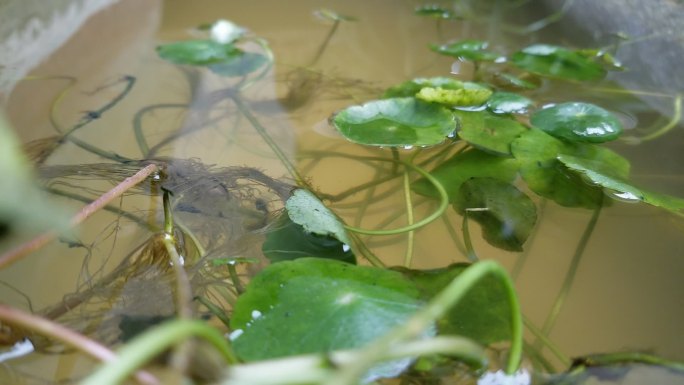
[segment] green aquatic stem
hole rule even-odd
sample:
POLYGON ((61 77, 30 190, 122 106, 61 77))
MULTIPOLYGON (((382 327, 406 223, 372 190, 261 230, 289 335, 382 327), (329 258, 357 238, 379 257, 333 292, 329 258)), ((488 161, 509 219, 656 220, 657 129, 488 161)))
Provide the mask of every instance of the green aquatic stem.
POLYGON ((186 108, 190 105, 183 103, 165 103, 161 104, 157 104, 146 106, 136 112, 133 118, 133 128, 136 140, 142 156, 145 158, 149 157, 150 149, 143 131, 142 120, 145 114, 158 109, 165 109, 186 108))
POLYGON ((493 275, 500 279, 505 288, 511 312, 511 343, 506 370, 507 374, 513 374, 519 367, 522 356, 523 337, 522 332, 522 319, 519 304, 512 281, 508 276, 504 268, 494 261, 481 261, 467 268, 426 305, 402 325, 394 329, 356 354, 352 362, 338 366, 339 370, 335 376, 324 384, 329 385, 350 385, 357 384, 360 377, 364 375, 386 352, 392 350, 397 343, 418 338, 440 318, 463 299, 470 289, 486 276, 493 275))
POLYGON ((302 186, 306 186, 305 180, 303 178, 286 155, 267 131, 265 127, 259 122, 246 105, 240 95, 236 93, 230 93, 229 97, 236 105, 239 110, 247 119, 264 141, 271 149, 283 165, 294 180, 297 185, 302 186))
POLYGON ((206 298, 201 296, 198 296, 193 299, 200 303, 208 309, 210 313, 219 319, 226 327, 230 328, 230 320, 226 313, 223 309, 216 305, 206 298))
POLYGON ((232 349, 220 332, 203 322, 195 320, 184 320, 180 319, 167 322, 155 327, 135 338, 118 350, 116 358, 103 366, 82 381, 79 385, 111 385, 120 384, 136 370, 170 347, 179 343, 190 337, 199 337, 207 341, 214 346, 228 364, 234 364, 239 361, 232 349))
MULTIPOLYGON (((404 161, 398 161, 405 166, 417 172, 427 179, 434 186, 438 193, 440 200, 439 207, 429 216, 417 222, 397 229, 383 230, 371 230, 359 228, 351 226, 344 226, 348 230, 357 233, 369 235, 391 235, 400 234, 418 229, 428 224, 442 216, 448 207, 449 203, 447 192, 440 182, 426 171, 419 167, 411 163, 404 161)), ((386 161, 388 160, 383 158, 378 158, 386 161)))
POLYGON ((547 348, 552 352, 564 367, 570 366, 571 362, 570 358, 564 354, 562 352, 558 346, 550 339, 545 335, 542 332, 538 327, 531 322, 528 318, 523 316, 523 321, 524 325, 527 329, 531 333, 547 348))
MULTIPOLYGON (((587 225, 577 246, 569 267, 560 290, 557 295, 551 310, 547 316, 542 328, 541 332, 544 336, 548 336, 552 330, 573 285, 579 265, 582 259, 584 252, 594 230, 601 212, 602 206, 602 199, 594 211, 590 220, 587 225)), ((534 346, 540 347, 540 339, 534 346)))
POLYGON ((253 77, 248 80, 248 74, 243 79, 237 86, 238 90, 242 91, 248 88, 257 82, 261 80, 268 74, 272 67, 274 62, 274 56, 273 52, 270 47, 267 40, 257 37, 251 37, 245 41, 254 41, 258 45, 259 45, 266 57, 267 63, 263 70, 257 75, 253 77))
MULTIPOLYGON (((414 222, 413 205, 411 195, 410 180, 408 172, 405 171, 403 181, 404 181, 403 185, 405 198, 406 209, 407 225, 412 226, 414 222)), ((406 250, 404 262, 404 267, 410 268, 412 260, 413 255, 415 235, 415 231, 412 230, 407 232, 406 250)))
POLYGON ((466 251, 466 256, 468 260, 474 263, 479 260, 473 246, 469 228, 468 213, 472 209, 466 209, 463 214, 462 227, 463 236, 465 249, 466 251))

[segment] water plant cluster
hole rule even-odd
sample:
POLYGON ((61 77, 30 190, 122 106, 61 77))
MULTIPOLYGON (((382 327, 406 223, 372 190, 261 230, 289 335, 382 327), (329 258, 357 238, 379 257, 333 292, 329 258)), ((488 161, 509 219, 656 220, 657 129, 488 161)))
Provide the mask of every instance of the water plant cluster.
MULTIPOLYGON (((164 222, 154 230, 155 255, 165 256, 170 276, 175 277, 176 316, 141 320, 130 341, 81 384, 118 384, 165 350, 172 348, 174 357, 189 357, 187 339, 192 336, 208 341, 224 362, 225 370, 210 382, 224 384, 358 384, 399 377, 403 383, 429 383, 459 373, 482 382, 528 381, 533 371, 536 383, 581 384, 591 377, 595 367, 609 368, 619 377, 632 365, 651 365, 684 374, 684 365, 641 353, 597 355, 570 362, 547 337, 559 312, 554 310, 541 329, 524 320, 511 277, 499 264, 479 255, 473 246, 470 221, 478 223, 484 240, 501 251, 522 252, 540 217, 539 202, 550 200, 561 206, 593 210, 584 245, 602 208, 617 198, 659 207, 681 217, 684 199, 651 191, 630 182, 630 162, 603 143, 619 140, 624 131, 620 120, 606 108, 580 100, 559 100, 541 105, 530 93, 545 82, 592 82, 602 79, 610 71, 622 69, 609 52, 536 44, 508 52, 491 49, 486 41, 472 39, 433 44, 425 49, 474 65, 475 75, 468 81, 451 76, 413 78, 389 87, 373 99, 331 113, 330 122, 347 141, 381 149, 380 155, 362 160, 393 165, 389 178, 402 179, 406 201, 406 224, 397 228, 366 229, 345 223, 329 204, 330 198, 316 190, 268 133, 242 93, 267 75, 275 61, 267 42, 225 19, 202 27, 207 38, 159 45, 157 56, 188 71, 207 71, 232 80, 231 86, 203 96, 210 105, 229 99, 289 171, 292 183, 288 185, 247 169, 208 170, 194 163, 196 174, 224 181, 207 186, 186 178, 176 185, 198 184, 203 190, 221 191, 238 200, 239 180, 257 181, 282 203, 281 211, 268 212, 264 198, 255 199, 254 207, 240 206, 239 211, 268 224, 261 252, 270 263, 245 283, 241 273, 257 263, 250 258, 210 254, 205 242, 173 218, 198 209, 192 205, 194 194, 158 180, 169 180, 186 163, 157 160, 142 127, 135 128, 142 159, 129 159, 80 143, 83 148, 110 160, 126 177, 141 169, 157 192, 145 191, 163 200, 164 222), (430 270, 412 269, 412 241, 419 229, 443 217, 449 209, 461 215, 465 253, 468 261, 430 270), (226 272, 221 281, 232 294, 222 300, 194 290, 181 258, 196 253, 199 269, 226 272), (362 240, 363 235, 379 236, 406 234, 407 246, 404 267, 387 267, 362 240), (187 304, 197 302, 224 324, 218 328, 198 319, 187 304), (433 211, 424 218, 414 218, 413 196, 424 196, 433 211), (550 373, 552 366, 541 352, 540 345, 556 354, 554 359, 569 367, 565 373, 550 373), (541 343, 533 344, 524 339, 524 328, 541 343)), ((333 26, 312 63, 316 62, 340 24, 357 20, 328 11, 320 12, 333 26)), ((12 211, 16 200, 2 198, 2 218, 7 225, 33 214, 12 211)), ((417 15, 446 19, 455 17, 450 10, 431 6, 418 8, 417 15)), ((11 317, 13 310, 1 305, 0 320, 27 328, 34 324, 31 320, 11 317)), ((20 168, 11 164, 22 157, 7 150, 0 166, 16 171, 20 168)), ((0 256, 0 267, 16 261, 23 253, 0 256)), ((60 142, 68 141, 79 126, 59 136, 60 142)), ((75 340, 53 335, 64 343, 80 346, 75 340)), ((17 175, 14 186, 30 185, 17 175)), ((52 219, 41 228, 55 228, 52 219)), ((150 383, 150 379, 139 373, 139 380, 150 383)))

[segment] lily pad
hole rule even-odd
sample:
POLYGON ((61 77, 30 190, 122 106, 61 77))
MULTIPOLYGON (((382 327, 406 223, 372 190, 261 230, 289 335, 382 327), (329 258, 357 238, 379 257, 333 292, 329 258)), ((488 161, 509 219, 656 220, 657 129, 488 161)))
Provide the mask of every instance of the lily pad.
POLYGON ((445 55, 454 57, 465 60, 476 61, 492 61, 498 58, 500 56, 493 52, 487 50, 489 44, 485 41, 477 40, 462 40, 457 42, 441 45, 431 45, 431 49, 436 52, 445 55))
POLYGON ((318 235, 305 231, 303 226, 292 222, 287 213, 283 213, 275 222, 271 231, 266 235, 266 239, 262 245, 262 251, 267 258, 273 263, 307 257, 312 257, 332 259, 354 264, 356 263, 355 257, 351 250, 350 246, 331 236, 327 235, 318 235))
POLYGON ((468 87, 466 83, 463 89, 446 89, 439 87, 424 87, 416 94, 416 98, 428 102, 439 103, 451 107, 460 107, 479 106, 486 102, 492 94, 492 91, 484 87, 474 86, 468 87))
POLYGON ((358 106, 353 106, 339 112, 333 119, 333 123, 340 133, 348 139, 356 143, 377 146, 427 146, 439 144, 455 130, 455 123, 453 114, 447 109, 437 104, 428 103, 411 98, 392 98, 374 101, 358 106))
POLYGON ((213 40, 192 40, 165 44, 157 47, 157 53, 163 59, 176 64, 185 65, 204 66, 221 63, 232 60, 242 52, 232 44, 223 44, 213 40))
MULTIPOLYGON (((312 258, 305 258, 271 265, 256 276, 236 302, 231 322, 233 346, 237 355, 245 361, 252 361, 303 354, 357 348, 365 345, 405 322, 421 305, 420 294, 413 284, 397 272, 379 268, 352 265, 336 261, 312 258)), ((375 373, 375 377, 398 375, 411 361, 406 360, 390 373, 375 373)))
POLYGON ((212 72, 222 76, 229 77, 245 76, 255 71, 265 65, 269 60, 262 54, 251 52, 245 52, 241 50, 237 50, 234 55, 217 64, 210 65, 209 68, 212 72))
POLYGON ((434 4, 424 5, 420 6, 415 9, 415 14, 422 16, 427 16, 439 19, 451 19, 456 17, 456 14, 452 11, 450 9, 444 8, 434 4))
POLYGON ((453 113, 460 119, 460 129, 458 132, 459 137, 475 147, 498 154, 506 155, 510 155, 510 143, 521 134, 527 130, 527 128, 513 119, 494 116, 485 111, 461 111, 457 110, 453 113))
POLYGON ((331 236, 348 245, 351 243, 343 224, 339 220, 336 215, 332 212, 313 194, 307 190, 303 189, 297 189, 287 201, 285 207, 287 211, 289 218, 295 223, 303 226, 304 230, 310 233, 322 236, 331 236))
MULTIPOLYGON (((471 288, 459 303, 449 310, 445 316, 437 320, 437 330, 439 335, 458 335, 467 337, 485 345, 510 339, 510 307, 507 300, 507 293, 502 283, 495 277, 488 275, 471 288)), ((412 270, 404 268, 394 268, 403 273, 420 291, 422 298, 427 301, 439 293, 470 265, 465 263, 457 263, 444 268, 429 270, 412 270)))
POLYGON ((590 159, 585 159, 570 155, 560 154, 557 159, 570 169, 581 173, 594 183, 610 190, 616 195, 623 200, 642 201, 649 204, 660 207, 673 212, 681 213, 684 208, 684 199, 658 193, 647 191, 636 187, 627 182, 621 175, 616 175, 611 169, 610 165, 590 159))
POLYGON ((484 239, 493 246, 509 251, 523 251, 523 245, 533 230, 537 218, 536 207, 529 197, 510 184, 493 178, 473 178, 463 183, 458 195, 453 204, 455 210, 463 216, 468 209, 467 216, 481 225, 484 239))
POLYGON ((382 98, 405 97, 413 97, 423 88, 428 87, 455 90, 464 88, 464 83, 458 80, 446 77, 434 77, 430 78, 416 78, 391 87, 386 90, 382 98))
POLYGON ((514 157, 520 161, 520 173, 530 189, 541 196, 551 199, 562 206, 575 207, 596 208, 601 202, 603 193, 601 188, 584 180, 576 173, 569 171, 558 159, 558 155, 565 154, 602 163, 614 170, 615 174, 626 179, 629 173, 629 162, 621 156, 607 148, 585 143, 570 143, 559 140, 538 129, 532 128, 511 143, 511 150, 514 157))
POLYGON ((578 141, 599 143, 617 139, 623 131, 621 122, 614 115, 602 108, 592 104, 576 102, 568 102, 555 105, 535 112, 531 117, 531 124, 554 136, 570 141, 578 141))
POLYGON ((534 102, 528 98, 518 94, 509 92, 496 92, 487 100, 487 108, 492 112, 496 114, 523 114, 527 112, 529 108, 533 106, 534 102))
POLYGON ((513 54, 510 58, 510 62, 514 65, 524 70, 544 76, 573 80, 584 81, 590 81, 602 79, 605 76, 606 72, 602 65, 587 57, 572 50, 558 46, 542 44, 535 44, 513 54))
MULTIPOLYGON (((508 157, 495 156, 476 149, 472 149, 455 155, 441 164, 429 173, 434 177, 444 186, 452 203, 458 196, 462 183, 471 178, 478 177, 486 177, 495 178, 507 182, 513 181, 517 176, 519 164, 515 159, 508 157)), ((420 179, 413 183, 412 188, 416 193, 427 196, 437 198, 438 194, 431 183, 424 179, 420 179)))

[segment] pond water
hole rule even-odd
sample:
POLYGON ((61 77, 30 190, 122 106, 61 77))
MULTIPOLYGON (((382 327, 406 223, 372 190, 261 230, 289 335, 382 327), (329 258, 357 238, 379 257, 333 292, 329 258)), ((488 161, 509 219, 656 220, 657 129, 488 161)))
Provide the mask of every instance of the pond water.
MULTIPOLYGON (((121 0, 94 14, 78 31, 27 74, 2 90, 5 113, 24 143, 47 137, 83 121, 89 111, 102 111, 75 134, 80 140, 132 160, 156 159, 175 177, 177 216, 216 257, 246 257, 265 261, 259 250, 270 221, 283 206, 283 194, 295 180, 249 120, 255 118, 299 171, 308 185, 347 223, 364 228, 399 228, 407 223, 402 174, 394 174, 392 163, 363 160, 370 157, 393 158, 390 149, 365 147, 345 140, 328 122, 332 114, 348 106, 377 98, 385 88, 415 77, 446 76, 457 68, 456 79, 471 80, 474 65, 436 54, 428 48, 431 43, 467 38, 487 40, 494 49, 511 52, 534 42, 572 44, 574 39, 548 28, 538 33, 521 34, 512 31, 545 15, 536 7, 459 1, 456 8, 473 15, 463 20, 439 20, 415 15, 414 9, 423 2, 406 0, 336 1, 138 1, 121 0), (275 57, 273 68, 241 95, 249 115, 227 99, 216 102, 212 96, 238 82, 207 71, 183 70, 157 57, 156 45, 200 36, 195 27, 219 19, 228 19, 266 40, 275 57), (325 8, 357 20, 340 22, 326 45, 333 22, 313 14, 325 8), (389 181, 355 192, 355 188, 383 178, 389 181), (147 150, 136 138, 136 129, 146 138, 147 150)), ((674 360, 684 360, 684 280, 680 279, 684 266, 684 218, 646 204, 615 200, 602 210, 584 250, 572 285, 548 337, 567 358, 602 352, 639 351, 653 353, 674 360)), ((114 211, 98 213, 70 239, 62 239, 0 272, 0 302, 35 311, 50 308, 74 293, 94 292, 77 303, 83 308, 62 309, 62 321, 106 341, 116 342, 121 331, 111 324, 126 316, 166 315, 174 307, 169 280, 148 281, 145 274, 126 273, 101 286, 95 284, 151 236, 143 221, 162 227, 161 197, 146 192, 144 187, 113 203, 114 211)), ((563 207, 530 194, 539 211, 538 222, 522 253, 505 252, 486 243, 474 221, 470 228, 478 258, 496 260, 512 272, 528 323, 542 327, 572 266, 574 254, 592 217, 592 210, 563 207)), ((573 100, 598 103, 626 121, 627 136, 641 135, 640 131, 665 125, 673 113, 673 95, 644 96, 662 91, 645 88, 640 95, 610 91, 619 75, 597 83, 548 82, 528 94, 540 104, 573 100)), ((443 217, 418 230, 409 242, 406 234, 359 237, 386 266, 403 265, 408 246, 413 249, 412 268, 428 269, 468 261, 462 241, 462 217, 450 208, 443 217)), ((92 199, 132 173, 140 163, 120 165, 66 142, 47 158, 41 169, 51 188, 92 199)), ((664 136, 638 145, 619 140, 608 145, 631 162, 631 180, 647 189, 684 197, 684 135, 680 124, 664 136)), ((78 378, 91 369, 91 361, 76 354, 54 355, 46 344, 43 353, 9 361, 0 367, 0 383, 35 384, 78 378)), ((417 220, 433 213, 438 204, 413 193, 413 215, 417 220)), ((60 203, 75 211, 84 203, 63 197, 60 203)), ((427 148, 416 155, 417 162, 428 161, 434 153, 427 148)), ((25 240, 27 236, 1 242, 2 251, 25 240)), ((400 149, 397 156, 408 159, 417 149, 400 149)), ((552 364, 564 370, 558 358, 545 351, 552 364)), ((194 282, 209 288, 216 283, 206 278, 194 282)), ((255 41, 246 44, 246 50, 260 51, 255 41)))

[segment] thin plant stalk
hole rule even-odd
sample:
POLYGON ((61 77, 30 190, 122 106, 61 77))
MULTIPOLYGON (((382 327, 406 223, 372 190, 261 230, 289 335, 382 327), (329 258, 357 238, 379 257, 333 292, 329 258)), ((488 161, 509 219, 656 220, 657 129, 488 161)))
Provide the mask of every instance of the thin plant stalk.
POLYGON ((170 347, 179 343, 190 337, 200 337, 212 344, 228 364, 234 364, 238 362, 237 357, 221 333, 204 322, 195 320, 183 320, 179 319, 167 322, 155 327, 135 338, 118 350, 116 359, 105 365, 83 380, 80 385, 114 385, 122 382, 140 367, 170 347))
POLYGON ((537 339, 543 343, 545 347, 549 349, 556 357, 561 363, 565 367, 570 367, 571 361, 560 349, 553 341, 543 334, 541 330, 534 325, 530 320, 523 316, 523 321, 524 325, 537 339))
POLYGON ((466 251, 466 256, 470 262, 477 262, 478 258, 472 243, 472 239, 470 235, 468 217, 468 212, 472 209, 466 209, 463 215, 462 228, 464 243, 466 251))
MULTIPOLYGON (((132 176, 127 178, 91 203, 81 209, 71 220, 71 225, 75 226, 81 223, 97 211, 101 209, 131 188, 144 180, 158 169, 155 164, 150 164, 140 170, 132 176)), ((29 241, 5 253, 0 256, 0 269, 5 268, 25 256, 41 248, 58 237, 59 233, 55 231, 48 231, 29 241)))
MULTIPOLYGON (((409 175, 407 171, 405 171, 403 181, 406 209, 407 225, 410 226, 414 224, 413 202, 411 196, 410 180, 409 175)), ((404 262, 404 267, 410 268, 412 260, 414 248, 415 234, 415 230, 411 230, 407 232, 406 250, 404 262)))
MULTIPOLYGON (((103 345, 61 325, 43 318, 32 315, 0 303, 0 320, 7 323, 39 334, 58 341, 101 361, 108 362, 115 360, 116 356, 113 352, 103 345)), ((154 376, 149 373, 140 371, 135 374, 136 379, 142 384, 151 385, 161 384, 154 376)))
MULTIPOLYGON (((602 199, 598 206, 594 211, 577 246, 569 267, 560 290, 546 319, 541 330, 543 335, 548 336, 553 328, 572 287, 581 261, 588 243, 594 230, 601 212, 602 204, 602 199)), ((536 346, 540 347, 540 340, 537 340, 536 346)))
POLYGON ((673 115, 669 122, 656 131, 640 137, 630 137, 624 138, 625 141, 630 142, 641 143, 646 141, 650 141, 658 138, 666 134, 672 130, 680 122, 682 115, 682 94, 677 94, 675 98, 673 115))

